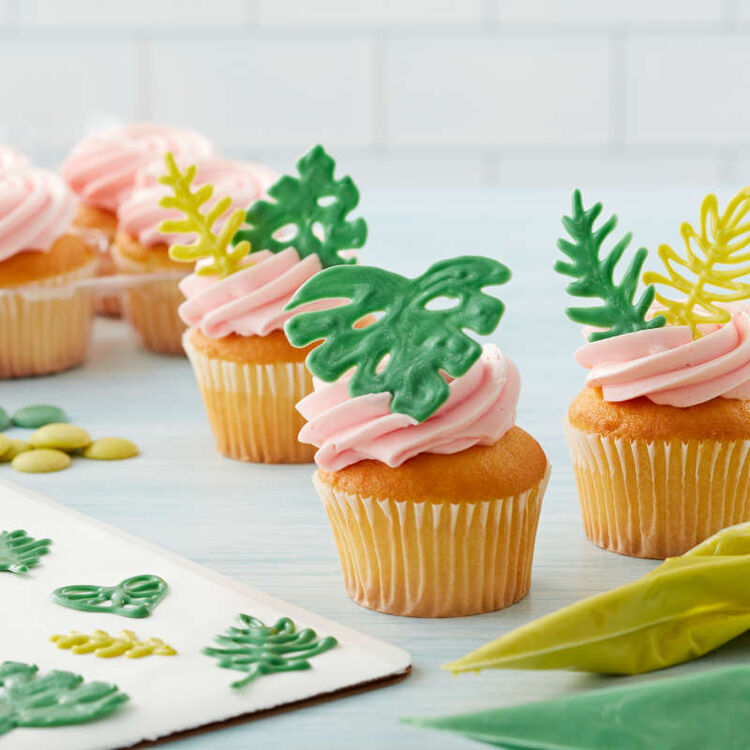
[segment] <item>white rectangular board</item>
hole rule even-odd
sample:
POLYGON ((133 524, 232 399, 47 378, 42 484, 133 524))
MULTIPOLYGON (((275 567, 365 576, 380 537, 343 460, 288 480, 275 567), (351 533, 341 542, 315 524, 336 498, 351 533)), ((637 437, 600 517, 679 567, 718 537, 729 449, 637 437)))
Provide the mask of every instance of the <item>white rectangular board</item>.
POLYGON ((109 717, 83 725, 44 729, 17 728, 0 737, 2 750, 29 750, 53 747, 57 750, 111 750, 252 713, 284 706, 406 674, 410 668, 409 653, 280 600, 133 537, 110 526, 12 484, 0 480, 0 530, 25 529, 33 538, 52 538, 51 552, 26 574, 0 573, 0 661, 18 661, 38 665, 40 674, 56 669, 78 673, 88 681, 114 682, 131 700, 109 717), (215 645, 213 638, 234 624, 239 613, 251 614, 269 624, 286 615, 300 628, 311 627, 321 636, 333 635, 340 645, 310 660, 311 669, 263 676, 241 689, 232 689, 229 684, 245 673, 218 667, 217 660, 201 653, 203 647, 215 645), (139 573, 158 575, 168 583, 169 591, 148 618, 131 618, 108 613, 81 612, 58 605, 49 598, 52 591, 64 585, 87 584, 110 586, 139 573), (179 651, 177 656, 98 658, 92 654, 80 655, 56 647, 49 636, 74 630, 91 634, 96 628, 115 634, 125 629, 133 630, 140 639, 159 637, 179 651))

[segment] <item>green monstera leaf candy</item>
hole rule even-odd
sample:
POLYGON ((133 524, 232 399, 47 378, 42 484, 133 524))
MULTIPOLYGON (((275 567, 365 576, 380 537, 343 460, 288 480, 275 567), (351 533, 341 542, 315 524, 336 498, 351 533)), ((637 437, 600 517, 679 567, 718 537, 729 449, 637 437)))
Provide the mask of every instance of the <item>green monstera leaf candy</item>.
POLYGON ((301 313, 288 320, 285 329, 291 343, 298 348, 323 339, 325 341, 307 357, 307 364, 313 375, 330 383, 355 368, 348 388, 352 396, 388 392, 392 394, 391 410, 408 415, 421 422, 431 416, 449 398, 449 387, 442 373, 455 377, 463 376, 481 356, 482 346, 464 332, 469 328, 482 336, 493 332, 505 310, 500 300, 483 292, 483 287, 504 284, 510 279, 510 270, 496 260, 475 256, 464 256, 437 262, 418 278, 410 279, 379 268, 364 266, 340 266, 324 270, 310 279, 300 288, 286 308, 290 310, 321 300, 345 300, 349 302, 329 309, 301 313), (372 324, 357 329, 354 325, 376 312, 382 316, 372 324), (430 304, 446 299, 451 305, 446 309, 431 309, 430 304))
MULTIPOLYGON (((85 683, 81 676, 65 671, 53 671, 40 677, 37 666, 7 661, 0 665, 0 736, 17 727, 48 728, 84 723, 106 718, 130 698, 118 689, 116 685, 100 682, 85 683)), ((54 742, 44 747, 55 747, 54 742)))
POLYGON ((261 676, 276 673, 311 669, 309 659, 335 647, 338 642, 331 636, 320 638, 313 629, 297 630, 295 623, 290 618, 281 618, 273 626, 267 626, 260 620, 244 613, 238 616, 241 627, 229 627, 225 634, 214 637, 222 648, 210 647, 203 649, 203 653, 218 659, 220 667, 246 672, 246 677, 231 684, 231 688, 241 688, 261 676))
POLYGON ((168 585, 161 577, 145 574, 131 577, 112 587, 92 585, 69 585, 56 589, 52 594, 53 601, 63 606, 83 611, 109 613, 135 618, 147 617, 164 597, 168 590, 168 585))
POLYGON ((234 236, 234 244, 244 241, 249 242, 253 252, 267 250, 277 253, 290 247, 295 248, 301 258, 314 254, 318 255, 324 268, 341 264, 355 263, 354 257, 342 257, 341 251, 361 248, 366 240, 367 228, 362 217, 349 222, 346 217, 359 203, 359 193, 352 179, 347 176, 336 180, 334 176, 335 162, 325 151, 319 144, 297 162, 299 177, 284 175, 267 191, 272 200, 257 200, 246 211, 246 228, 240 229, 234 236))

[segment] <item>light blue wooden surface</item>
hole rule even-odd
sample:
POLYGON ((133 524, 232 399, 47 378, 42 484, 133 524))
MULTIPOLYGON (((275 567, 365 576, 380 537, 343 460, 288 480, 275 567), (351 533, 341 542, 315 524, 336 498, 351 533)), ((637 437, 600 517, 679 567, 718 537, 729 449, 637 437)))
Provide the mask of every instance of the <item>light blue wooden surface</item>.
MULTIPOLYGON (((3 466, 1 475, 213 569, 411 651, 414 667, 411 677, 397 685, 176 742, 180 750, 229 750, 299 748, 326 750, 471 747, 472 742, 398 726, 397 717, 466 712, 559 695, 611 683, 613 679, 564 673, 491 672, 455 678, 439 670, 440 664, 463 654, 506 631, 579 598, 628 582, 654 567, 652 562, 624 558, 597 549, 583 537, 571 469, 561 429, 565 408, 584 380, 571 355, 581 341, 580 331, 563 316, 565 280, 552 272, 560 214, 570 206, 568 190, 527 192, 391 192, 364 196, 362 211, 370 225, 370 240, 361 258, 411 275, 422 271, 432 260, 469 253, 493 255, 511 267, 515 278, 499 291, 508 311, 492 339, 519 364, 524 382, 517 422, 539 439, 553 466, 552 480, 544 501, 530 597, 506 611, 461 619, 423 620, 396 618, 362 609, 345 597, 337 557, 325 515, 310 483, 311 467, 248 465, 224 459, 217 455, 188 362, 139 352, 124 325, 100 320, 87 367, 53 377, 0 383, 0 404, 10 411, 29 403, 50 402, 65 406, 73 420, 97 435, 120 435, 136 440, 144 453, 138 460, 111 464, 79 461, 68 471, 53 475, 21 475, 3 466)), ((697 189, 618 191, 611 189, 583 195, 587 202, 599 197, 620 215, 623 228, 635 230, 635 242, 653 247, 660 241, 677 242, 679 220, 697 215, 701 192, 697 189)), ((698 663, 670 670, 670 675, 740 659, 750 640, 740 640, 698 663)), ((631 679, 661 679, 659 675, 631 679)))

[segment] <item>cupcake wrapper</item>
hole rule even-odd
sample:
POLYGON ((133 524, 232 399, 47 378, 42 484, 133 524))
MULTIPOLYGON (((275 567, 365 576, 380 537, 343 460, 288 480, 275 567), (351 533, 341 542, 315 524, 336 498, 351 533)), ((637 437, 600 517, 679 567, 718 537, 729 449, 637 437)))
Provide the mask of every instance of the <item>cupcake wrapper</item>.
POLYGON ((577 483, 585 532, 588 538, 600 547, 629 556, 659 559, 680 555, 723 528, 750 520, 750 440, 690 440, 652 441, 613 438, 581 431, 566 423, 566 433, 577 483))
MULTIPOLYGON (((141 343, 146 349, 158 353, 176 355, 184 355, 181 338, 187 327, 179 317, 178 308, 185 298, 179 289, 179 279, 156 279, 152 281, 143 281, 136 285, 129 287, 122 296, 123 313, 137 333, 141 343)), ((124 256, 114 246, 112 256, 118 271, 128 274, 145 274, 148 270, 124 256)))
POLYGON ((21 288, 0 290, 0 378, 22 377, 54 373, 79 365, 84 361, 90 338, 93 315, 93 296, 91 291, 65 286, 71 282, 93 276, 95 264, 91 263, 81 269, 21 288), (50 294, 50 287, 55 287, 55 294, 50 294), (45 291, 39 295, 35 290, 45 291))
POLYGON ((506 607, 523 598, 529 591, 536 532, 542 500, 550 475, 549 464, 544 478, 529 490, 514 496, 493 500, 455 503, 445 502, 405 501, 361 496, 338 490, 314 475, 313 482, 322 500, 333 530, 348 595, 359 605, 389 614, 418 617, 454 617, 493 611, 506 607))
MULTIPOLYGON (((110 317, 121 317, 123 313, 123 303, 121 294, 98 294, 95 298, 95 312, 99 315, 110 317)), ((100 252, 96 274, 98 276, 111 276, 118 272, 109 252, 100 252)))
POLYGON ((243 461, 269 463, 308 463, 312 461, 315 449, 298 441, 297 437, 305 421, 295 408, 296 403, 312 391, 312 379, 303 362, 264 364, 240 363, 210 358, 197 351, 189 341, 189 331, 184 335, 183 344, 195 373, 219 452, 230 458, 243 461))

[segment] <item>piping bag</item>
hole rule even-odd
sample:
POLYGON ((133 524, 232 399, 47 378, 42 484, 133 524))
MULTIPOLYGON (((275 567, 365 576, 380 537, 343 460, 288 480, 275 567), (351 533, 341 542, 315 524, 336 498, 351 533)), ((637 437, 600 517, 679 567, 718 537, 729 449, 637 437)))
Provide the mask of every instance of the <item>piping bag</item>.
POLYGON ((743 523, 723 530, 679 557, 669 558, 651 572, 634 582, 610 591, 587 598, 524 625, 494 640, 442 668, 457 673, 484 669, 571 670, 606 674, 636 674, 661 669, 700 657, 750 629, 750 523, 743 523))
POLYGON ((477 741, 512 750, 744 750, 750 746, 748 731, 750 724, 750 666, 736 666, 677 677, 657 679, 625 686, 587 692, 558 699, 469 714, 430 719, 403 719, 402 723, 418 727, 447 730, 477 741))

